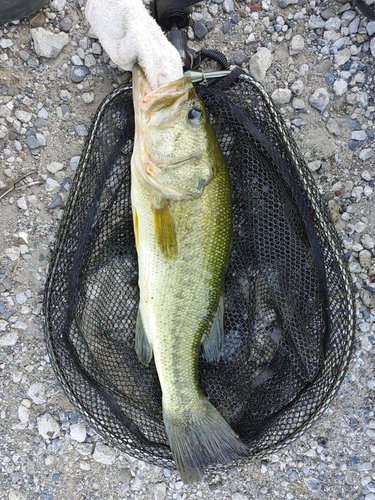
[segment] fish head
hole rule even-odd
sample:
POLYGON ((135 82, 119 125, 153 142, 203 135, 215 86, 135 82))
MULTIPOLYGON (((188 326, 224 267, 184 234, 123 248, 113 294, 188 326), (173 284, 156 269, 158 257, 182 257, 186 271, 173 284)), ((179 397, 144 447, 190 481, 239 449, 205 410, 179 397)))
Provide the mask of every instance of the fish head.
POLYGON ((187 77, 183 77, 152 91, 141 68, 137 65, 133 70, 133 100, 135 116, 135 139, 133 156, 137 155, 135 167, 142 178, 155 189, 161 192, 162 196, 169 199, 185 199, 199 196, 207 184, 211 181, 215 174, 215 158, 211 153, 214 134, 209 124, 204 104, 197 95, 191 80, 187 77))

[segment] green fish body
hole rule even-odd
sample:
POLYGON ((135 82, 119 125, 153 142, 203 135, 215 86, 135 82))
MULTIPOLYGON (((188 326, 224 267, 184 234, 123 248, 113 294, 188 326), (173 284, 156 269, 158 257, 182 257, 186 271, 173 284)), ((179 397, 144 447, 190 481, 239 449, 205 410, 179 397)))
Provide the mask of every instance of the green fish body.
POLYGON ((138 254, 140 301, 136 332, 136 351, 141 362, 148 365, 153 355, 162 391, 163 419, 170 446, 183 482, 194 482, 201 478, 207 465, 213 463, 224 463, 243 455, 246 449, 229 425, 203 394, 199 387, 197 369, 202 344, 206 360, 213 361, 219 358, 223 335, 223 300, 224 278, 231 248, 232 234, 231 195, 227 166, 216 137, 208 122, 203 104, 198 97, 190 80, 187 76, 153 91, 149 88, 141 69, 137 66, 133 71, 133 95, 136 130, 132 162, 131 195, 136 245, 138 254))

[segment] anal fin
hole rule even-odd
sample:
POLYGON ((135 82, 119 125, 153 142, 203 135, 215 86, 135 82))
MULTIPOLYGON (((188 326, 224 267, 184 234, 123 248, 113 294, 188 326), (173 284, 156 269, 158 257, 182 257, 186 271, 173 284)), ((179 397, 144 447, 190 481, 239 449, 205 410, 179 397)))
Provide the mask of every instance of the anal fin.
POLYGON ((202 345, 203 349, 203 357, 207 362, 211 362, 218 361, 222 349, 224 337, 224 298, 225 297, 221 296, 217 310, 210 331, 208 335, 203 341, 202 345))
POLYGON ((135 350, 139 360, 143 365, 148 366, 151 360, 153 355, 152 348, 148 340, 143 324, 141 316, 139 309, 136 322, 135 343, 135 350))

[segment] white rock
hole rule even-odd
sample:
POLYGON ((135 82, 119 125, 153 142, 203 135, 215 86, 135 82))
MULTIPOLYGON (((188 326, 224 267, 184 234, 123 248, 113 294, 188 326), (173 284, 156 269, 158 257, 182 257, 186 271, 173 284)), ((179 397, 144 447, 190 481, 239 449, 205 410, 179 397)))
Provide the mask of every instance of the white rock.
POLYGON ((5 138, 8 133, 8 130, 6 126, 4 125, 0 125, 0 139, 1 139, 5 138))
POLYGON ((13 44, 13 43, 10 39, 1 38, 0 41, 0 46, 3 50, 4 49, 11 47, 13 44))
POLYGON ((273 92, 271 97, 275 103, 276 104, 280 105, 285 104, 290 102, 292 93, 290 89, 284 88, 278 88, 273 92))
POLYGON ((37 422, 38 428, 39 433, 44 439, 49 440, 55 439, 60 433, 60 426, 56 420, 48 413, 46 413, 41 416, 37 418, 37 422))
POLYGON ((1 336, 0 339, 0 346, 3 347, 8 346, 12 346, 16 344, 18 340, 18 333, 16 332, 10 332, 6 334, 1 336))
POLYGON ((25 210, 27 210, 27 204, 26 200, 24 196, 23 196, 17 200, 17 205, 20 209, 25 210))
POLYGON ((97 462, 107 465, 110 465, 114 463, 116 457, 116 453, 114 449, 102 443, 97 443, 93 454, 93 459, 97 462))
POLYGON ((289 47, 289 53, 290 55, 294 55, 298 54, 302 52, 304 48, 304 40, 302 36, 300 35, 295 35, 291 40, 289 47))
MULTIPOLYGON (((366 149, 361 150, 359 154, 359 158, 364 161, 369 159, 373 157, 374 156, 374 152, 373 149, 369 148, 364 148, 366 149)), ((363 177, 361 177, 365 180, 371 180, 371 176, 370 175, 368 179, 366 179, 363 177)), ((364 171, 367 172, 369 171, 364 171)), ((363 176, 364 172, 362 175, 363 176)))
POLYGON ((252 77, 256 80, 262 82, 264 79, 267 71, 272 63, 273 57, 271 52, 265 47, 262 47, 258 49, 257 53, 252 56, 250 60, 249 70, 252 77))
POLYGON ((361 239, 360 241, 364 248, 370 250, 374 248, 374 240, 370 235, 370 234, 365 233, 367 234, 362 235, 361 239))
POLYGON ((371 36, 375 33, 375 21, 371 21, 367 23, 366 28, 368 35, 371 36))
POLYGON ((51 178, 47 178, 46 183, 46 191, 49 192, 53 191, 59 188, 59 186, 60 186, 58 182, 51 178))
POLYGON ((321 166, 321 161, 319 160, 315 160, 313 161, 308 163, 308 167, 311 172, 314 172, 318 170, 321 166))
POLYGON ((83 93, 81 97, 83 101, 85 104, 89 104, 93 102, 94 100, 94 93, 92 92, 86 92, 88 93, 83 93))
POLYGON ((64 10, 66 5, 66 0, 54 0, 49 4, 49 8, 53 11, 60 12, 64 10))
POLYGON ((55 173, 63 169, 65 164, 57 162, 53 162, 48 165, 47 166, 47 170, 52 173, 55 173))
POLYGON ((27 394, 34 403, 38 405, 45 403, 47 399, 46 398, 46 388, 44 384, 42 383, 35 383, 30 386, 30 387, 27 393, 27 394))
POLYGON ((87 433, 85 424, 82 422, 78 422, 80 423, 72 424, 70 427, 70 436, 72 440, 76 441, 81 443, 85 441, 87 433))
POLYGON ((329 98, 328 91, 324 88, 319 88, 310 96, 309 101, 311 105, 312 106, 320 111, 323 111, 327 106, 329 102, 329 98))
POLYGON ((336 79, 333 84, 333 90, 335 94, 335 95, 340 96, 344 95, 347 92, 348 86, 347 82, 344 79, 340 78, 338 79, 336 79))
POLYGON ((335 63, 340 66, 341 66, 350 60, 351 56, 351 53, 349 48, 345 48, 343 49, 338 51, 336 55, 335 56, 335 63))
POLYGON ((42 28, 34 28, 30 30, 31 34, 34 44, 34 49, 38 56, 49 58, 55 58, 60 53, 63 48, 69 41, 69 37, 67 33, 63 32, 56 34, 50 32, 42 28))
POLYGON ((23 423, 27 423, 29 420, 30 415, 30 411, 28 408, 21 404, 18 409, 18 416, 19 420, 23 423))
POLYGON ((29 123, 32 117, 32 113, 24 111, 18 109, 15 111, 15 115, 17 119, 24 123, 29 123))
POLYGON ((329 132, 337 136, 341 135, 341 131, 338 124, 336 120, 332 118, 330 118, 327 122, 326 127, 329 132))
POLYGON ((375 37, 372 37, 370 43, 370 48, 371 54, 375 59, 375 37))

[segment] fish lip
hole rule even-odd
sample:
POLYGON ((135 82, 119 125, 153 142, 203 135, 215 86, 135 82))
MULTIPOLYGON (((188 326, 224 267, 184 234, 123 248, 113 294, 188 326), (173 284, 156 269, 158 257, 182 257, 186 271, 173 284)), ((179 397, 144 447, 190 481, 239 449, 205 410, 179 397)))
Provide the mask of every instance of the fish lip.
POLYGON ((195 159, 199 156, 198 154, 194 154, 189 156, 182 160, 177 162, 171 162, 159 160, 153 156, 148 153, 147 153, 149 161, 156 165, 157 167, 162 169, 163 171, 167 168, 172 168, 174 169, 184 165, 193 159, 195 159))

